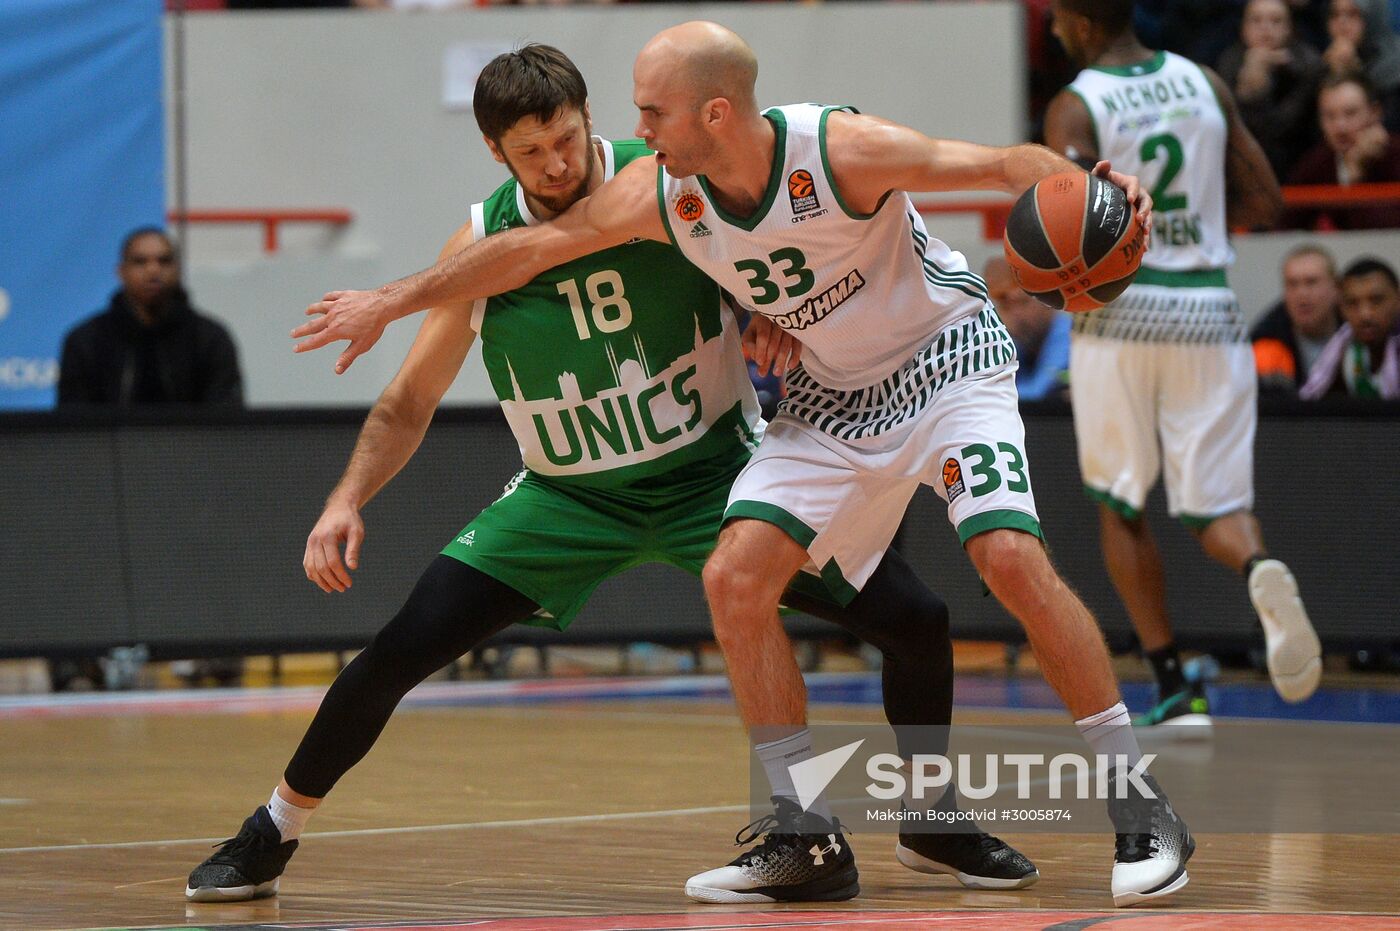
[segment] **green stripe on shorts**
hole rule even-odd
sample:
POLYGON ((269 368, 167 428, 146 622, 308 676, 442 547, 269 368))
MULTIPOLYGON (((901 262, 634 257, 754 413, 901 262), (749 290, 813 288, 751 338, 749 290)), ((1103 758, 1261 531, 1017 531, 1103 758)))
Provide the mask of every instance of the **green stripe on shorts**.
POLYGON ((1106 492, 1084 485, 1084 491, 1087 497, 1099 503, 1128 520, 1138 520, 1141 516, 1141 509, 1133 506, 1117 498, 1106 492))
POLYGON ((1033 516, 1022 511, 1011 509, 995 509, 976 514, 963 521, 957 528, 960 541, 964 546, 970 538, 978 534, 996 529, 1009 529, 1027 533, 1043 541, 1044 537, 1038 520, 1033 516))
POLYGON ((809 547, 818 533, 798 518, 782 508, 769 503, 750 500, 741 500, 730 503, 723 517, 725 522, 735 518, 744 518, 760 520, 774 525, 785 532, 805 549, 809 547))

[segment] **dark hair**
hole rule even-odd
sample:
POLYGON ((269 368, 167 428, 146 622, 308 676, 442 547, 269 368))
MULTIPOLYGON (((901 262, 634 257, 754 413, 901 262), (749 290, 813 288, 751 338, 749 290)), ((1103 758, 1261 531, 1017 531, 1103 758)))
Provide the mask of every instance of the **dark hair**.
POLYGON ((1133 15, 1133 0, 1061 0, 1061 5, 1065 10, 1084 16, 1110 33, 1117 33, 1131 26, 1133 15))
POLYGON ((171 249, 178 260, 178 250, 166 231, 156 226, 144 226, 136 229, 128 233, 123 239, 120 247, 119 258, 121 262, 125 262, 128 258, 131 246, 137 239, 149 235, 159 236, 171 249))
POLYGON ((1381 260, 1373 257, 1365 257, 1355 261, 1348 266, 1343 273, 1342 280, 1367 276, 1373 274, 1381 274, 1393 288, 1400 291, 1400 283, 1395 272, 1388 264, 1381 260))
POLYGON ((485 136, 495 142, 522 118, 532 115, 543 123, 553 118, 565 107, 582 110, 587 100, 587 86, 576 66, 559 49, 543 44, 529 44, 515 51, 496 56, 482 71, 475 86, 473 107, 479 127, 485 136))
POLYGON ((1364 71, 1357 70, 1350 70, 1339 73, 1331 73, 1326 76, 1320 85, 1318 94, 1319 98, 1323 92, 1348 84, 1354 84, 1361 89, 1368 103, 1375 105, 1379 105, 1381 101, 1380 95, 1375 85, 1364 71))

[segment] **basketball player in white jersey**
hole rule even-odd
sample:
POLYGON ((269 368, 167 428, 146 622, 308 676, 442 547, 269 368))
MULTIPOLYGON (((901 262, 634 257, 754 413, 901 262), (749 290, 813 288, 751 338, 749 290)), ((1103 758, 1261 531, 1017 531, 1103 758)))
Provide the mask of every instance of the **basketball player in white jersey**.
MULTIPOLYGON (((294 332, 303 350, 350 338, 337 370, 373 344, 388 321, 453 297, 483 297, 518 286, 552 265, 638 238, 670 242, 753 312, 765 315, 803 342, 803 362, 788 374, 789 396, 755 455, 733 486, 720 541, 703 574, 716 628, 744 723, 777 735, 756 749, 775 785, 811 750, 805 732, 805 688, 777 612, 782 589, 799 570, 817 575, 837 598, 851 598, 863 586, 919 484, 931 484, 948 503, 950 519, 987 585, 1024 626, 1045 675, 1076 718, 1094 753, 1142 761, 1095 619, 1055 572, 1041 543, 1014 386, 1015 356, 1009 337, 964 257, 930 236, 905 192, 988 188, 1014 193, 1074 165, 1043 147, 1025 145, 1001 149, 929 138, 911 129, 841 109, 802 104, 760 111, 753 93, 758 65, 746 42, 722 26, 696 22, 665 30, 646 44, 634 66, 634 101, 641 112, 637 131, 657 156, 633 163, 553 222, 489 237, 425 272, 372 292, 333 292, 307 311, 316 318, 294 332)), ((1152 779, 1116 773, 1125 794, 1108 803, 1118 833, 1111 884, 1116 905, 1146 901, 1182 888, 1194 842, 1152 779)), ((832 851, 765 844, 718 869, 691 877, 686 894, 706 902, 751 901, 748 890, 794 880, 817 883, 832 851)), ((1151 204, 1132 178, 1110 173, 1106 162, 1097 169, 1127 190, 1130 202, 1148 219, 1151 204)), ((773 833, 796 832, 780 813, 773 818, 773 833)), ((900 859, 918 857, 901 837, 900 859)))
POLYGON ((1268 665, 1276 690, 1288 702, 1303 701, 1315 690, 1321 672, 1318 643, 1288 567, 1267 555, 1258 522, 1253 515, 1253 446, 1256 424, 1256 374, 1244 321, 1225 274, 1234 259, 1227 228, 1272 226, 1281 205, 1281 194, 1267 158, 1241 120, 1229 90, 1215 73, 1172 53, 1151 51, 1139 43, 1131 28, 1133 0, 1058 0, 1054 6, 1054 31, 1068 52, 1085 70, 1052 101, 1045 120, 1048 145, 1086 164, 1105 158, 1152 184, 1156 229, 1133 286, 1103 310, 1075 315, 1071 362, 1071 387, 1080 464, 1086 490, 1099 504, 1102 547, 1108 568, 1159 682, 1159 703, 1138 723, 1192 725, 1180 733, 1198 736, 1209 734, 1208 704, 1200 684, 1184 678, 1167 613, 1160 556, 1141 511, 1164 463, 1169 511, 1195 533, 1207 555, 1244 577, 1266 636, 1268 665))

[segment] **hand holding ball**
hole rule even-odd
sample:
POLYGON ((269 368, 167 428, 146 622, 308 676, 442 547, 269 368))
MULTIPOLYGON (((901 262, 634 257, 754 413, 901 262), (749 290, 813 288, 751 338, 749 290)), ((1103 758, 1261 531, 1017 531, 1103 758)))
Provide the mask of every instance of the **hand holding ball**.
POLYGON ((1018 283, 1026 292, 1049 306, 1077 312, 1097 309, 1117 297, 1132 281, 1144 253, 1146 230, 1120 187, 1100 177, 1075 170, 1044 178, 1025 192, 1014 205, 1008 219, 1004 242, 1005 256, 1018 283))

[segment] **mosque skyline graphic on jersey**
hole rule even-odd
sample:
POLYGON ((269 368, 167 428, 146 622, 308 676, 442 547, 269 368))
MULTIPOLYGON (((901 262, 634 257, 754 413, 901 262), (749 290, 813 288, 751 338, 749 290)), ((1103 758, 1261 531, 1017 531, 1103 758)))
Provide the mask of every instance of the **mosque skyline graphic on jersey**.
MULTIPOLYGON (((602 340, 601 351, 606 360, 583 378, 573 370, 559 371, 549 397, 527 398, 512 360, 505 358, 513 398, 500 404, 528 459, 542 460, 559 469, 643 461, 688 443, 688 435, 703 423, 701 384, 713 383, 713 377, 703 380, 697 373, 723 371, 727 341, 720 338, 724 326, 716 314, 717 333, 707 340, 700 316, 694 313, 693 341, 660 369, 635 330, 628 339, 602 340)), ((546 383, 540 378, 535 389, 543 392, 546 383)), ((672 339, 668 348, 674 351, 680 341, 672 339)))
POLYGON ((687 366, 693 363, 692 356, 722 333, 722 324, 716 322, 715 332, 706 337, 699 314, 690 314, 694 322, 693 343, 662 369, 654 369, 641 335, 634 330, 630 339, 609 339, 606 334, 597 337, 603 346, 608 368, 598 366, 584 380, 594 383, 590 390, 581 383, 579 373, 565 370, 558 375, 554 393, 547 396, 528 397, 519 380, 514 363, 509 356, 504 356, 510 381, 511 403, 527 410, 534 405, 541 404, 552 411, 560 401, 577 404, 612 394, 629 387, 641 387, 676 368, 683 359, 687 366), (605 372, 610 372, 611 380, 606 380, 605 372))

